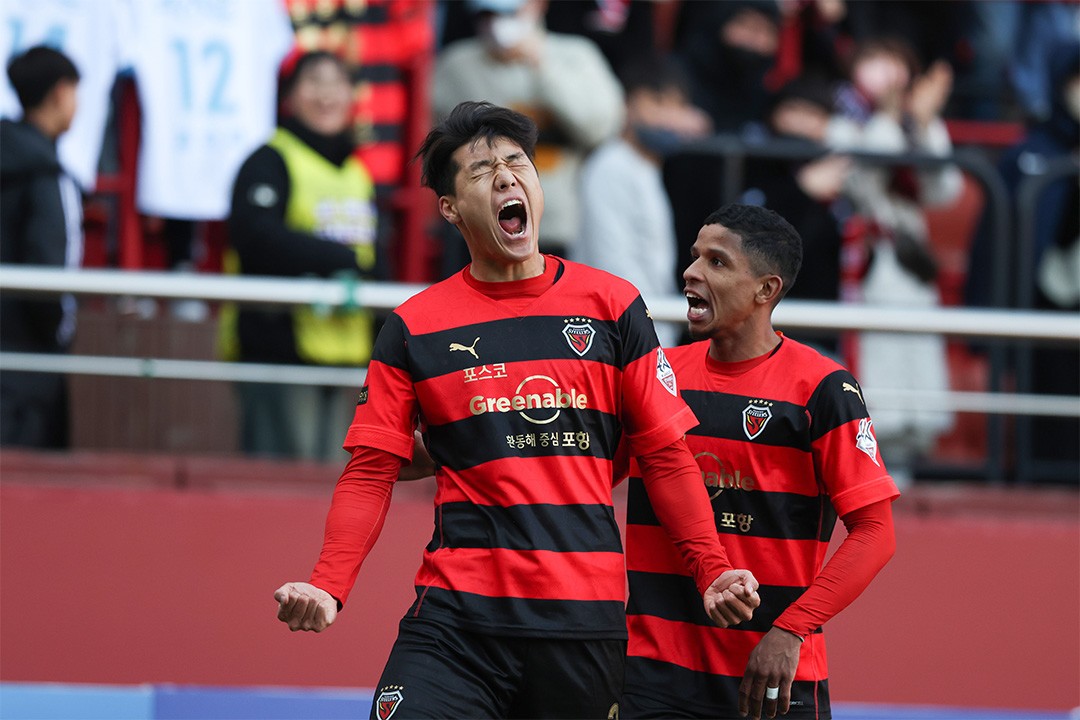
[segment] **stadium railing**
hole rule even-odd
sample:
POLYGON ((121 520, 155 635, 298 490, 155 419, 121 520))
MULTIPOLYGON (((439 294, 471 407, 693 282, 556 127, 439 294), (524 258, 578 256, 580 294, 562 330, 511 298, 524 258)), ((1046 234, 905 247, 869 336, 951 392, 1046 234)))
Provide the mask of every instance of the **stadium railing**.
MULTIPOLYGON (((722 163, 722 202, 736 202, 745 189, 746 161, 751 159, 809 160, 831 153, 846 155, 861 163, 889 166, 926 167, 955 166, 978 184, 985 195, 983 213, 990 244, 990 305, 1002 309, 1013 307, 1033 294, 1034 274, 1030 252, 1031 242, 1024 239, 1034 229, 1035 199, 1043 187, 1032 189, 1028 196, 1014 198, 985 150, 978 147, 961 147, 945 157, 916 152, 889 154, 834 150, 781 140, 728 135, 710 137, 683 147, 680 152, 711 156, 722 163)), ((988 370, 987 390, 997 394, 1014 382, 1022 389, 1031 387, 1028 345, 992 343, 987 346, 988 370)), ((978 475, 995 478, 1004 477, 1011 445, 1005 416, 990 411, 986 416, 987 462, 978 475)), ((1031 467, 1020 461, 1017 466, 1018 482, 1028 482, 1031 467)), ((1021 432, 1019 450, 1027 448, 1021 432)), ((1076 159, 1062 164, 1076 166, 1076 159)), ((1027 421, 1021 420, 1021 428, 1026 427, 1027 421)))
MULTIPOLYGON (((0 293, 25 295, 134 296, 280 306, 307 305, 318 307, 354 306, 387 313, 426 285, 302 278, 287 279, 104 270, 70 270, 29 266, 0 265, 0 293)), ((785 330, 878 331, 905 333, 939 333, 951 337, 979 338, 1000 343, 1080 343, 1080 324, 1073 313, 952 307, 912 309, 788 300, 776 308, 775 325, 785 330)), ((84 355, 59 355, 0 352, 0 370, 54 372, 105 376, 336 385, 354 388, 363 376, 354 368, 270 365, 147 357, 123 357, 84 355)), ((917 406, 945 411, 984 413, 993 417, 1020 416, 1080 417, 1080 397, 991 391, 987 392, 921 392, 899 391, 885 387, 867 387, 866 392, 872 409, 917 406)), ((646 298, 655 321, 681 324, 685 315, 685 299, 678 297, 646 298)), ((987 469, 987 479, 1004 480, 992 467, 987 469)))

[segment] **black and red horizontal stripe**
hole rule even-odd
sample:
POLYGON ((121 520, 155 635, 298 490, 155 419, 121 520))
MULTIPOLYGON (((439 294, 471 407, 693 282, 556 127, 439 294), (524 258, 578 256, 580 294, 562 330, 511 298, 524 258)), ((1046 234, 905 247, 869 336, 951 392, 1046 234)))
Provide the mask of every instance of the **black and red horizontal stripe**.
POLYGON ((576 362, 601 363, 621 369, 627 363, 654 349, 655 345, 642 344, 638 347, 627 347, 616 322, 588 318, 588 324, 594 332, 591 348, 584 357, 574 352, 562 331, 567 324, 565 316, 535 316, 522 318, 509 318, 469 324, 424 334, 411 333, 409 337, 409 357, 413 364, 410 368, 414 381, 419 382, 480 364, 534 362, 549 360, 570 360, 576 362), (451 342, 471 346, 478 337, 475 348, 478 356, 462 351, 449 352, 451 342))
POLYGON ((518 457, 508 457, 448 474, 437 489, 435 503, 470 502, 475 504, 508 506, 545 503, 562 505, 579 504, 608 504, 611 499, 611 488, 588 481, 594 477, 611 477, 612 461, 592 456, 556 456, 543 458, 526 464, 518 457), (534 478, 541 474, 559 478, 560 482, 537 483, 534 478))
MULTIPOLYGON (((766 538, 781 540, 816 540, 828 543, 834 528, 836 516, 827 496, 810 496, 786 492, 741 491, 729 488, 711 500, 722 541, 725 535, 766 538), (749 530, 725 527, 721 521, 724 512, 754 517, 749 530)), ((642 478, 630 477, 628 484, 627 523, 633 525, 659 525, 659 521, 649 501, 642 478)))
POLYGON ((435 512, 435 529, 427 550, 470 548, 494 548, 525 551, 540 550, 556 552, 599 552, 622 553, 622 546, 613 508, 609 505, 563 505, 537 504, 502 507, 461 502, 437 505, 435 512))
MULTIPOLYGON (((807 587, 813 580, 828 549, 828 543, 812 540, 789 540, 779 543, 770 538, 720 536, 733 567, 752 569, 759 582, 768 585, 790 585, 807 587)), ((628 525, 626 532, 626 544, 634 550, 627 556, 627 568, 632 571, 689 575, 684 562, 672 544, 668 540, 663 527, 647 525, 628 525)))
MULTIPOLYGON (((619 423, 615 415, 593 410, 562 411, 553 422, 543 425, 534 425, 524 420, 516 413, 486 413, 446 425, 428 427, 426 435, 428 452, 437 463, 448 470, 461 470, 499 459, 515 457, 528 464, 540 457, 564 456, 576 459, 584 455, 608 459, 614 457, 619 431, 619 423), (564 432, 588 433, 589 447, 583 451, 578 445, 541 446, 511 447, 505 437, 529 433, 534 435, 540 432, 557 433, 562 437, 564 432), (494 439, 483 442, 476 442, 481 437, 494 439)), ((534 471, 543 472, 545 468, 538 464, 534 471)), ((524 465, 519 471, 529 472, 524 465)))
MULTIPOLYGON (((717 531, 733 565, 752 570, 760 583, 761 604, 752 620, 734 628, 720 629, 708 622, 691 579, 659 523, 640 479, 629 479, 626 540, 630 598, 627 612, 630 630, 627 691, 632 694, 637 683, 650 698, 664 698, 675 708, 692 707, 708 717, 738 708, 738 686, 750 653, 777 618, 810 587, 823 565, 838 512, 895 496, 895 489, 872 445, 858 435, 870 422, 859 385, 844 368, 805 346, 786 338, 774 354, 755 366, 722 366, 707 359, 708 342, 671 349, 667 354, 679 380, 680 392, 700 422, 688 432, 687 442, 702 470, 702 481, 711 495, 717 531), (744 412, 750 405, 767 409, 768 416, 761 433, 748 433, 744 412)), ((797 702, 788 717, 828 717, 828 673, 823 637, 819 629, 803 641, 793 694, 797 702)))
MULTIPOLYGON (((446 424, 479 416, 472 406, 473 399, 536 395, 542 397, 522 399, 527 403, 531 401, 532 407, 524 404, 520 410, 509 408, 492 412, 485 408, 483 414, 498 414, 521 418, 520 411, 536 420, 546 420, 550 415, 538 400, 557 389, 569 394, 572 389, 578 395, 585 394, 588 409, 617 415, 620 405, 620 371, 605 363, 560 358, 555 360, 543 359, 532 362, 497 363, 498 369, 489 363, 466 364, 466 368, 451 371, 424 381, 414 382, 416 394, 427 410, 425 417, 428 424, 446 424), (475 379, 483 365, 491 375, 497 370, 500 377, 466 380, 466 371, 475 379)), ((543 430, 540 424, 530 423, 535 431, 543 430)), ((469 355, 470 362, 477 362, 469 355)))
POLYGON ((435 527, 415 582, 418 595, 413 614, 484 632, 543 637, 625 637, 625 562, 611 498, 612 458, 623 434, 646 452, 675 443, 692 423, 691 411, 657 379, 657 340, 646 308, 633 286, 606 273, 547 256, 552 283, 521 313, 474 288, 461 273, 407 300, 388 318, 375 344, 366 391, 349 432, 348 443, 363 445, 373 440, 397 453, 418 425, 436 465, 435 527), (589 349, 579 356, 564 333, 567 324, 588 325, 593 332, 589 349), (557 397, 575 397, 568 407, 559 407, 557 397), (556 397, 555 408, 545 396, 556 397))
POLYGON ((550 599, 498 596, 482 593, 448 590, 432 584, 416 587, 417 599, 409 609, 408 615, 440 620, 448 624, 483 633, 545 638, 570 636, 583 639, 601 638, 608 639, 626 639, 624 600, 569 600, 564 598, 550 599))
MULTIPOLYGON (((694 411, 700 423, 687 434, 715 438, 729 438, 743 441, 747 439, 744 429, 743 410, 751 403, 760 400, 756 397, 690 389, 683 386, 681 396, 694 411)), ((756 445, 787 447, 809 453, 810 445, 808 433, 809 421, 805 408, 794 403, 772 400, 770 406, 772 416, 760 434, 753 439, 756 445)))
MULTIPOLYGON (((689 623, 709 628, 716 628, 714 624, 705 613, 701 596, 690 576, 630 571, 628 575, 630 595, 627 611, 628 615, 648 615, 675 622, 689 623)), ((774 622, 787 607, 805 592, 806 588, 761 584, 759 591, 761 605, 755 610, 752 619, 736 625, 732 629, 742 631, 767 632, 774 622)))
MULTIPOLYGON (((654 616, 637 614, 626 616, 630 637, 627 657, 643 657, 672 663, 698 674, 737 677, 743 676, 750 653, 765 633, 748 630, 733 630, 672 621, 654 616)), ((800 647, 800 659, 795 676, 796 681, 823 680, 826 676, 823 634, 808 635, 800 647)))

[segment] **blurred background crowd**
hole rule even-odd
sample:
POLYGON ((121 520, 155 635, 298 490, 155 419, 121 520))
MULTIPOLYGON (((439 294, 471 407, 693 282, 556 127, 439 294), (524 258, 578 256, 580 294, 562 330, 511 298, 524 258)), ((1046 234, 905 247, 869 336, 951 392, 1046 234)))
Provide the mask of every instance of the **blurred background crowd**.
MULTIPOLYGON (((433 282, 461 269, 468 257, 460 236, 439 219, 411 158, 432 121, 463 100, 487 100, 525 112, 541 133, 535 160, 547 196, 540 249, 609 270, 634 282, 647 299, 680 295, 682 270, 703 217, 727 201, 766 205, 789 219, 805 239, 805 263, 789 299, 922 309, 946 306, 1059 310, 1075 321, 1080 304, 1077 155, 1080 138, 1080 3, 1060 1, 598 0, 4 0, 1 42, 10 81, 0 86, 3 262, 188 273, 433 282), (33 208, 51 207, 45 228, 33 208)), ((356 388, 52 375, 5 370, 0 376, 1 431, 5 446, 222 453, 337 461, 356 388)), ((349 367, 365 366, 380 318, 365 308, 274 309, 143 298, 32 300, 1 297, 0 346, 4 351, 176 357, 349 367)), ((1057 395, 1080 396, 1080 353, 1075 346, 1034 346, 1027 365, 995 365, 993 344, 928 334, 794 333, 850 366, 865 386, 914 391, 985 390, 992 385, 1057 395)), ((899 481, 982 477, 997 442, 988 416, 915 408, 874 411, 882 453, 899 481)), ((1019 450, 1035 482, 1078 484, 1080 426, 1074 416, 1003 420, 1024 426, 1031 441, 1019 450)), ((678 324, 657 327, 664 344, 685 341, 678 324)))

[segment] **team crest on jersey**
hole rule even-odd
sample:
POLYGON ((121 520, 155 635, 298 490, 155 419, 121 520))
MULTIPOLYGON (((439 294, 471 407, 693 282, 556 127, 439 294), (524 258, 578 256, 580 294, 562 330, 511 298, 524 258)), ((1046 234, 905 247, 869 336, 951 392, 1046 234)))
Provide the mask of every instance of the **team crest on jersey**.
POLYGON ((369 387, 365 385, 361 387, 358 395, 357 406, 363 405, 367 403, 369 394, 369 387))
POLYGON ((591 320, 587 318, 571 318, 564 321, 565 325, 562 332, 572 350, 579 356, 584 356, 591 348, 596 332, 591 325, 591 320))
POLYGON ((675 374, 671 365, 667 360, 662 348, 657 348, 657 355, 656 377, 670 393, 674 396, 678 395, 677 383, 675 374))
POLYGON ((748 439, 752 440, 759 436, 764 430, 772 416, 771 403, 766 403, 756 404, 752 400, 742 412, 743 420, 743 429, 748 439))
POLYGON ((381 720, 389 720, 394 714, 403 699, 402 686, 388 686, 381 691, 376 701, 377 717, 381 720))
POLYGON ((880 467, 877 457, 877 450, 878 444, 872 428, 872 420, 868 418, 864 418, 859 420, 859 427, 856 439, 856 447, 867 455, 874 463, 880 467))

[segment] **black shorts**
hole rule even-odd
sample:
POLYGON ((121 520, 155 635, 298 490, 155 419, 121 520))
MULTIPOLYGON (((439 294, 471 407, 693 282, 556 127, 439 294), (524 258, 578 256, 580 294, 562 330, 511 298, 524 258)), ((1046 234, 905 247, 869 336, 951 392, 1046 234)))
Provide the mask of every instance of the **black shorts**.
POLYGON ((624 693, 621 705, 622 717, 633 720, 685 720, 698 719, 711 717, 694 710, 680 707, 650 697, 629 693, 624 693))
POLYGON ((623 683, 626 641, 523 638, 485 635, 418 618, 405 618, 399 624, 399 633, 377 687, 370 715, 371 720, 409 720, 427 718, 616 718, 623 683))

